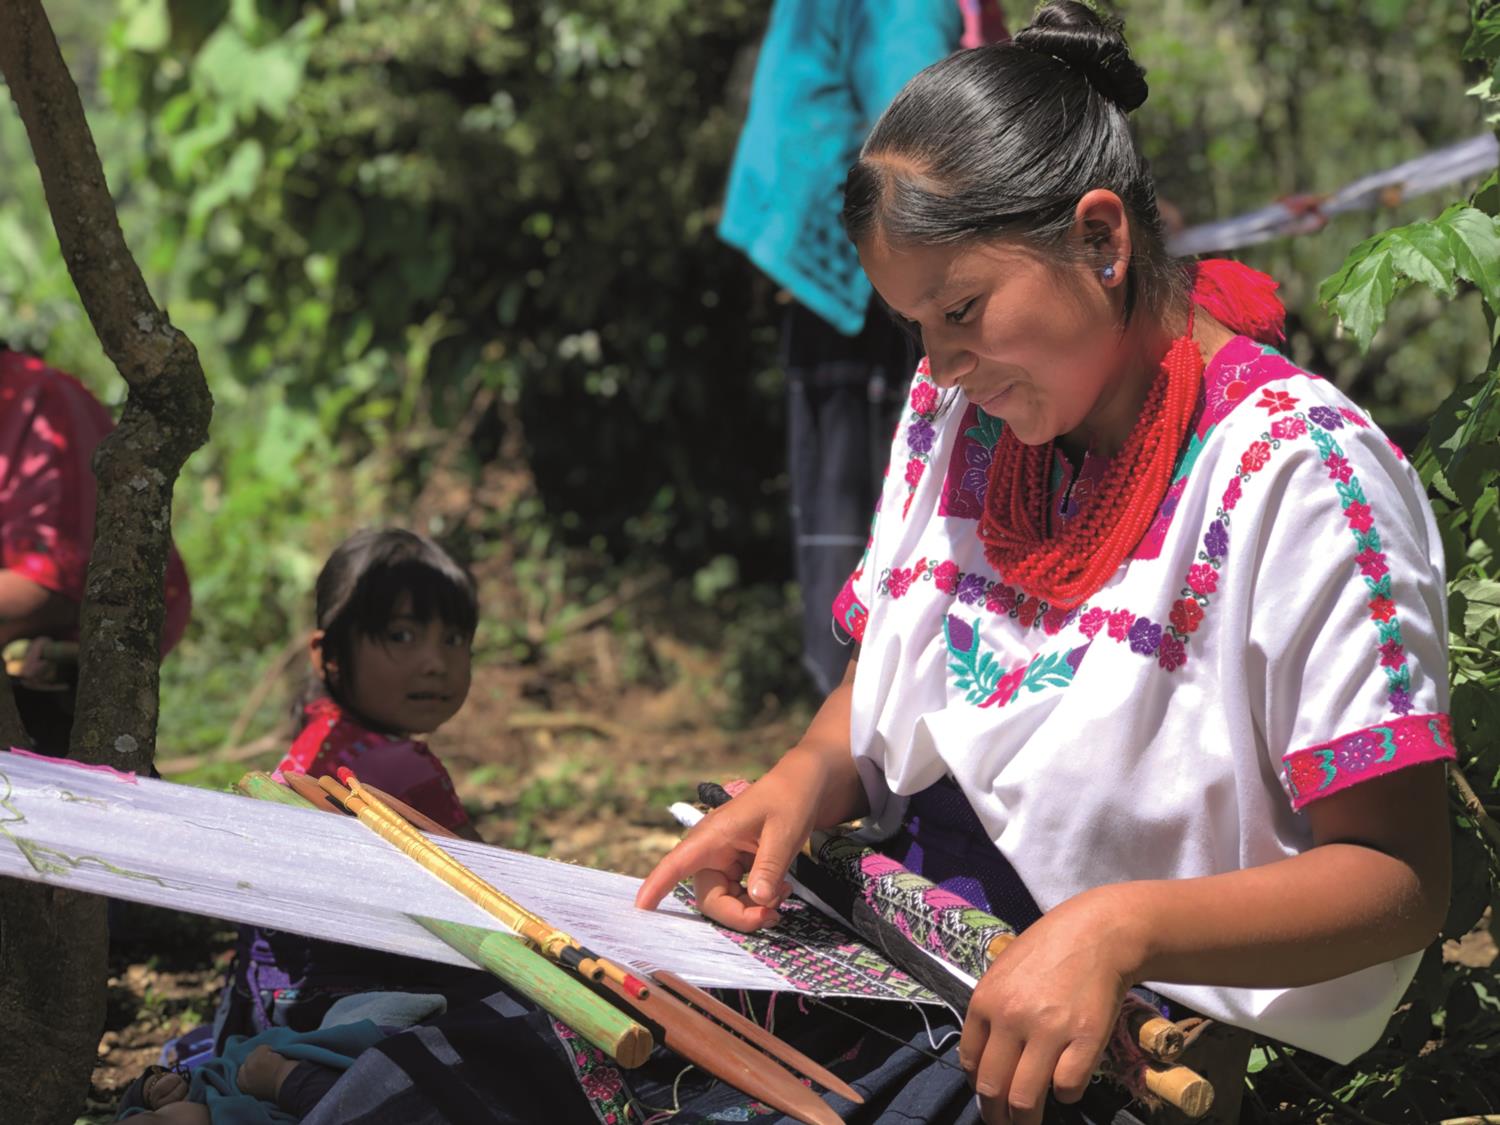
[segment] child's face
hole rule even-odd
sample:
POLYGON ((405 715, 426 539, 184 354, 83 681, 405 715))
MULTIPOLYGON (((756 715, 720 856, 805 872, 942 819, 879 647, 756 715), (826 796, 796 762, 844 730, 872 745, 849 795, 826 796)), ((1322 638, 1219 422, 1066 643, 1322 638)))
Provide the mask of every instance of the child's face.
POLYGON ((471 680, 471 637, 436 617, 423 623, 412 616, 410 596, 403 594, 397 601, 385 629, 375 636, 356 635, 353 648, 353 673, 345 694, 354 712, 394 731, 411 734, 431 732, 453 717, 464 703, 471 680))

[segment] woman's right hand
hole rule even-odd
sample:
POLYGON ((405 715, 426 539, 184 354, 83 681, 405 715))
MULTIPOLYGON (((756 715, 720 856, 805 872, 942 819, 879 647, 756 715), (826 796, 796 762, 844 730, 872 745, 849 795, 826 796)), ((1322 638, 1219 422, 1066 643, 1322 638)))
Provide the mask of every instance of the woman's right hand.
POLYGON ((725 926, 746 932, 775 925, 779 918, 778 906, 790 889, 785 878, 791 863, 814 829, 829 784, 827 755, 800 747, 792 750, 758 782, 723 806, 709 812, 655 867, 638 889, 635 904, 641 909, 652 909, 682 880, 691 876, 699 909, 709 918, 725 926))

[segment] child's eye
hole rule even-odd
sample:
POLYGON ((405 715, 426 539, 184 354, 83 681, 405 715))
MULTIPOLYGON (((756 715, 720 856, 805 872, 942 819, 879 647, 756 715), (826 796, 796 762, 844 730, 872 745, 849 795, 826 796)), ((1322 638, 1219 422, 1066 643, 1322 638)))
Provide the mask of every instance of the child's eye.
POLYGON ((948 323, 955 325, 962 324, 976 302, 977 299, 971 299, 959 308, 945 313, 945 318, 948 323))
POLYGON ((456 648, 465 648, 469 646, 469 637, 464 633, 460 631, 456 631, 448 634, 445 638, 445 642, 448 646, 456 648))
POLYGON ((411 630, 402 628, 395 628, 387 630, 387 639, 390 643, 397 644, 402 644, 409 643, 414 639, 414 635, 411 630))

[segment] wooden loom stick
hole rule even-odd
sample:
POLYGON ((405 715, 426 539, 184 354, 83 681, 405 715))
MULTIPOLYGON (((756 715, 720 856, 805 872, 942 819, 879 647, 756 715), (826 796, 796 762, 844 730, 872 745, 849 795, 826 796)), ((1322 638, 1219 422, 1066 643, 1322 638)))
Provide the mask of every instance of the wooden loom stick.
MULTIPOLYGON (((577 979, 512 935, 415 915, 407 915, 438 938, 572 1028, 627 1069, 639 1066, 649 1055, 654 1044, 649 1031, 609 1001, 602 998, 577 979)), ((257 771, 244 775, 235 786, 245 795, 294 807, 319 808, 311 800, 282 785, 263 772, 257 771)), ((346 815, 325 797, 326 811, 346 815)))
POLYGON ((635 1068, 647 1060, 654 1046, 651 1034, 626 1013, 588 988, 584 983, 509 934, 423 916, 409 915, 415 922, 567 1024, 625 1068, 635 1068))
POLYGON ((348 790, 328 777, 319 778, 319 784, 359 817, 360 821, 436 877, 474 902, 554 960, 594 979, 609 977, 629 992, 648 992, 645 983, 622 967, 593 953, 565 932, 554 927, 488 883, 442 849, 433 844, 361 786, 353 772, 345 768, 339 770, 340 778, 349 785, 348 790))
POLYGON ((659 970, 653 973, 653 980, 686 1002, 716 1019, 730 1029, 830 1090, 857 1104, 863 1104, 864 1098, 858 1091, 808 1056, 710 994, 671 972, 659 970))
POLYGON ((710 1020, 701 1012, 683 1002, 662 986, 639 998, 631 995, 609 977, 598 981, 599 986, 613 993, 659 1029, 662 1043, 701 1068, 756 1099, 808 1125, 843 1125, 843 1119, 800 1081, 776 1061, 710 1020))
POLYGON ((329 796, 317 783, 315 779, 299 773, 288 773, 283 775, 287 786, 290 790, 318 809, 343 815, 347 815, 346 811, 329 796))

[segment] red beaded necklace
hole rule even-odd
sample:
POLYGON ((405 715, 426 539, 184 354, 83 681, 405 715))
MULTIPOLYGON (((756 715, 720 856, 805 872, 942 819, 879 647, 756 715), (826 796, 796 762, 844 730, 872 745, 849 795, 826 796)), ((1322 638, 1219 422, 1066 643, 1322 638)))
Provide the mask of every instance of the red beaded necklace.
POLYGON ((1076 608, 1101 588, 1142 540, 1169 486, 1171 474, 1199 397, 1205 363, 1193 336, 1193 310, 1199 303, 1229 328, 1267 340, 1279 336, 1284 315, 1271 278, 1236 263, 1212 259, 1198 264, 1186 333, 1172 342, 1153 381, 1137 422, 1083 510, 1052 533, 1048 518, 1048 489, 1055 443, 1027 447, 1005 428, 996 444, 989 470, 985 509, 977 531, 989 563, 1009 584, 1056 607, 1076 608))

